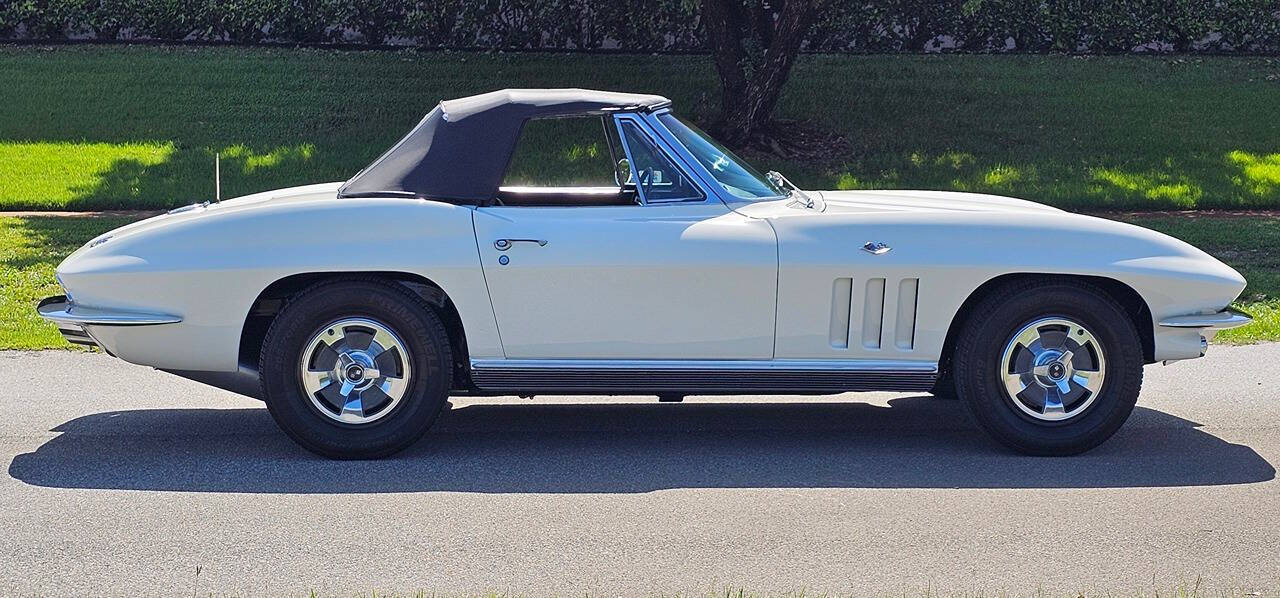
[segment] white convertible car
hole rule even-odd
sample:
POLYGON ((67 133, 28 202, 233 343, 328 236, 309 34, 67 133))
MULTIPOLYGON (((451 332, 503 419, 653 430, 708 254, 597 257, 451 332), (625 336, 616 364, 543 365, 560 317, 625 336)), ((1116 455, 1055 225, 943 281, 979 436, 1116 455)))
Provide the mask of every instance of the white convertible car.
POLYGON ((73 342, 97 346, 116 357, 263 399, 281 428, 304 447, 332 458, 370 458, 393 454, 423 436, 450 395, 645 394, 676 402, 688 394, 831 394, 852 391, 927 391, 960 396, 983 429, 1014 450, 1041 455, 1071 455, 1101 444, 1123 424, 1136 403, 1145 364, 1201 357, 1216 330, 1245 324, 1250 318, 1228 308, 1246 284, 1236 271, 1185 242, 1142 228, 1010 198, 931 191, 801 191, 777 173, 761 174, 672 111, 668 99, 656 96, 562 89, 502 91, 442 102, 392 148, 346 183, 312 185, 183 208, 102 234, 68 257, 56 271, 65 296, 49 297, 37 309, 73 342), (540 119, 593 119, 612 183, 602 187, 510 187, 503 184, 522 133, 540 119))

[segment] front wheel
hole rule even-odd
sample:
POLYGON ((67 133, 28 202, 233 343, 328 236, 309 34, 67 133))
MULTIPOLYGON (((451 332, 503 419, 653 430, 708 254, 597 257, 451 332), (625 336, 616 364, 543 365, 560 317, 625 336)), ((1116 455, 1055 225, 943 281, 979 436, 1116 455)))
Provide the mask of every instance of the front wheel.
POLYGON ((322 283, 303 291, 290 301, 273 322, 265 338, 260 363, 260 378, 267 407, 279 426, 300 445, 323 456, 341 459, 376 458, 392 454, 415 442, 424 434, 446 402, 451 384, 450 347, 444 326, 429 305, 402 285, 370 278, 322 283))
POLYGON ((973 311, 973 316, 961 333, 953 359, 956 389, 979 424, 998 441, 1025 454, 1052 456, 1078 454, 1101 444, 1118 430, 1133 410, 1141 387, 1143 360, 1142 346, 1135 326, 1122 307, 1100 289, 1089 284, 1063 281, 1044 284, 1026 281, 1004 287, 984 299, 973 311))

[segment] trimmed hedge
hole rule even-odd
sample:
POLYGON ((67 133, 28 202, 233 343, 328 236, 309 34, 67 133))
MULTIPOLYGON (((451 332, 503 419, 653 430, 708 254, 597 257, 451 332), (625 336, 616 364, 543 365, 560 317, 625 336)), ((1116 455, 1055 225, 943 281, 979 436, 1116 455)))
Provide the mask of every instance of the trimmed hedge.
MULTIPOLYGON (((651 52, 700 51, 706 48, 696 0, 0 0, 0 39, 57 40, 71 38, 101 39, 204 40, 249 43, 263 42, 397 44, 437 47, 504 49, 616 49, 651 52)), ((1141 51, 1274 53, 1280 51, 1280 0, 896 0, 852 1, 828 0, 805 48, 811 51, 842 52, 994 51, 1107 53, 1141 51)))

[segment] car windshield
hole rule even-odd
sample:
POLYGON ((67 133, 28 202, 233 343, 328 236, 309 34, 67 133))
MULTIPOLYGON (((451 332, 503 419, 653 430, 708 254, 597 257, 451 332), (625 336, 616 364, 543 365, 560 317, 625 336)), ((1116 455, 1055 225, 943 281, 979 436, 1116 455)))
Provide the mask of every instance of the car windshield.
POLYGON ((669 113, 663 113, 658 117, 668 129, 715 178, 720 185, 732 195, 747 200, 774 199, 787 195, 786 191, 774 185, 768 179, 707 134, 696 127, 669 113))

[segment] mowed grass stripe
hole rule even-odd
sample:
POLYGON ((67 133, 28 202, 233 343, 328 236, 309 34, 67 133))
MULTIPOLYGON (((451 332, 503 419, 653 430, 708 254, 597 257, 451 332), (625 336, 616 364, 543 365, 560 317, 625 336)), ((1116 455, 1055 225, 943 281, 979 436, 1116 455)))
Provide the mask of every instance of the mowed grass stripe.
MULTIPOLYGON (((350 177, 393 143, 441 99, 509 87, 584 87, 663 94, 673 98, 679 111, 705 124, 715 117, 720 91, 709 57, 341 51, 303 49, 78 46, 52 48, 0 47, 0 107, 0 209, 54 209, 167 208, 211 197, 213 154, 222 153, 225 196, 350 177), (138 148, 161 148, 140 157, 138 148)), ((852 147, 845 157, 823 165, 763 153, 751 156, 759 167, 779 170, 807 188, 897 188, 950 189, 1012 195, 1077 210, 1280 207, 1280 59, 1260 57, 1107 56, 803 56, 781 100, 777 116, 841 133, 852 147)), ((520 162, 524 175, 549 182, 574 171, 572 139, 549 139, 544 159, 520 162)))

